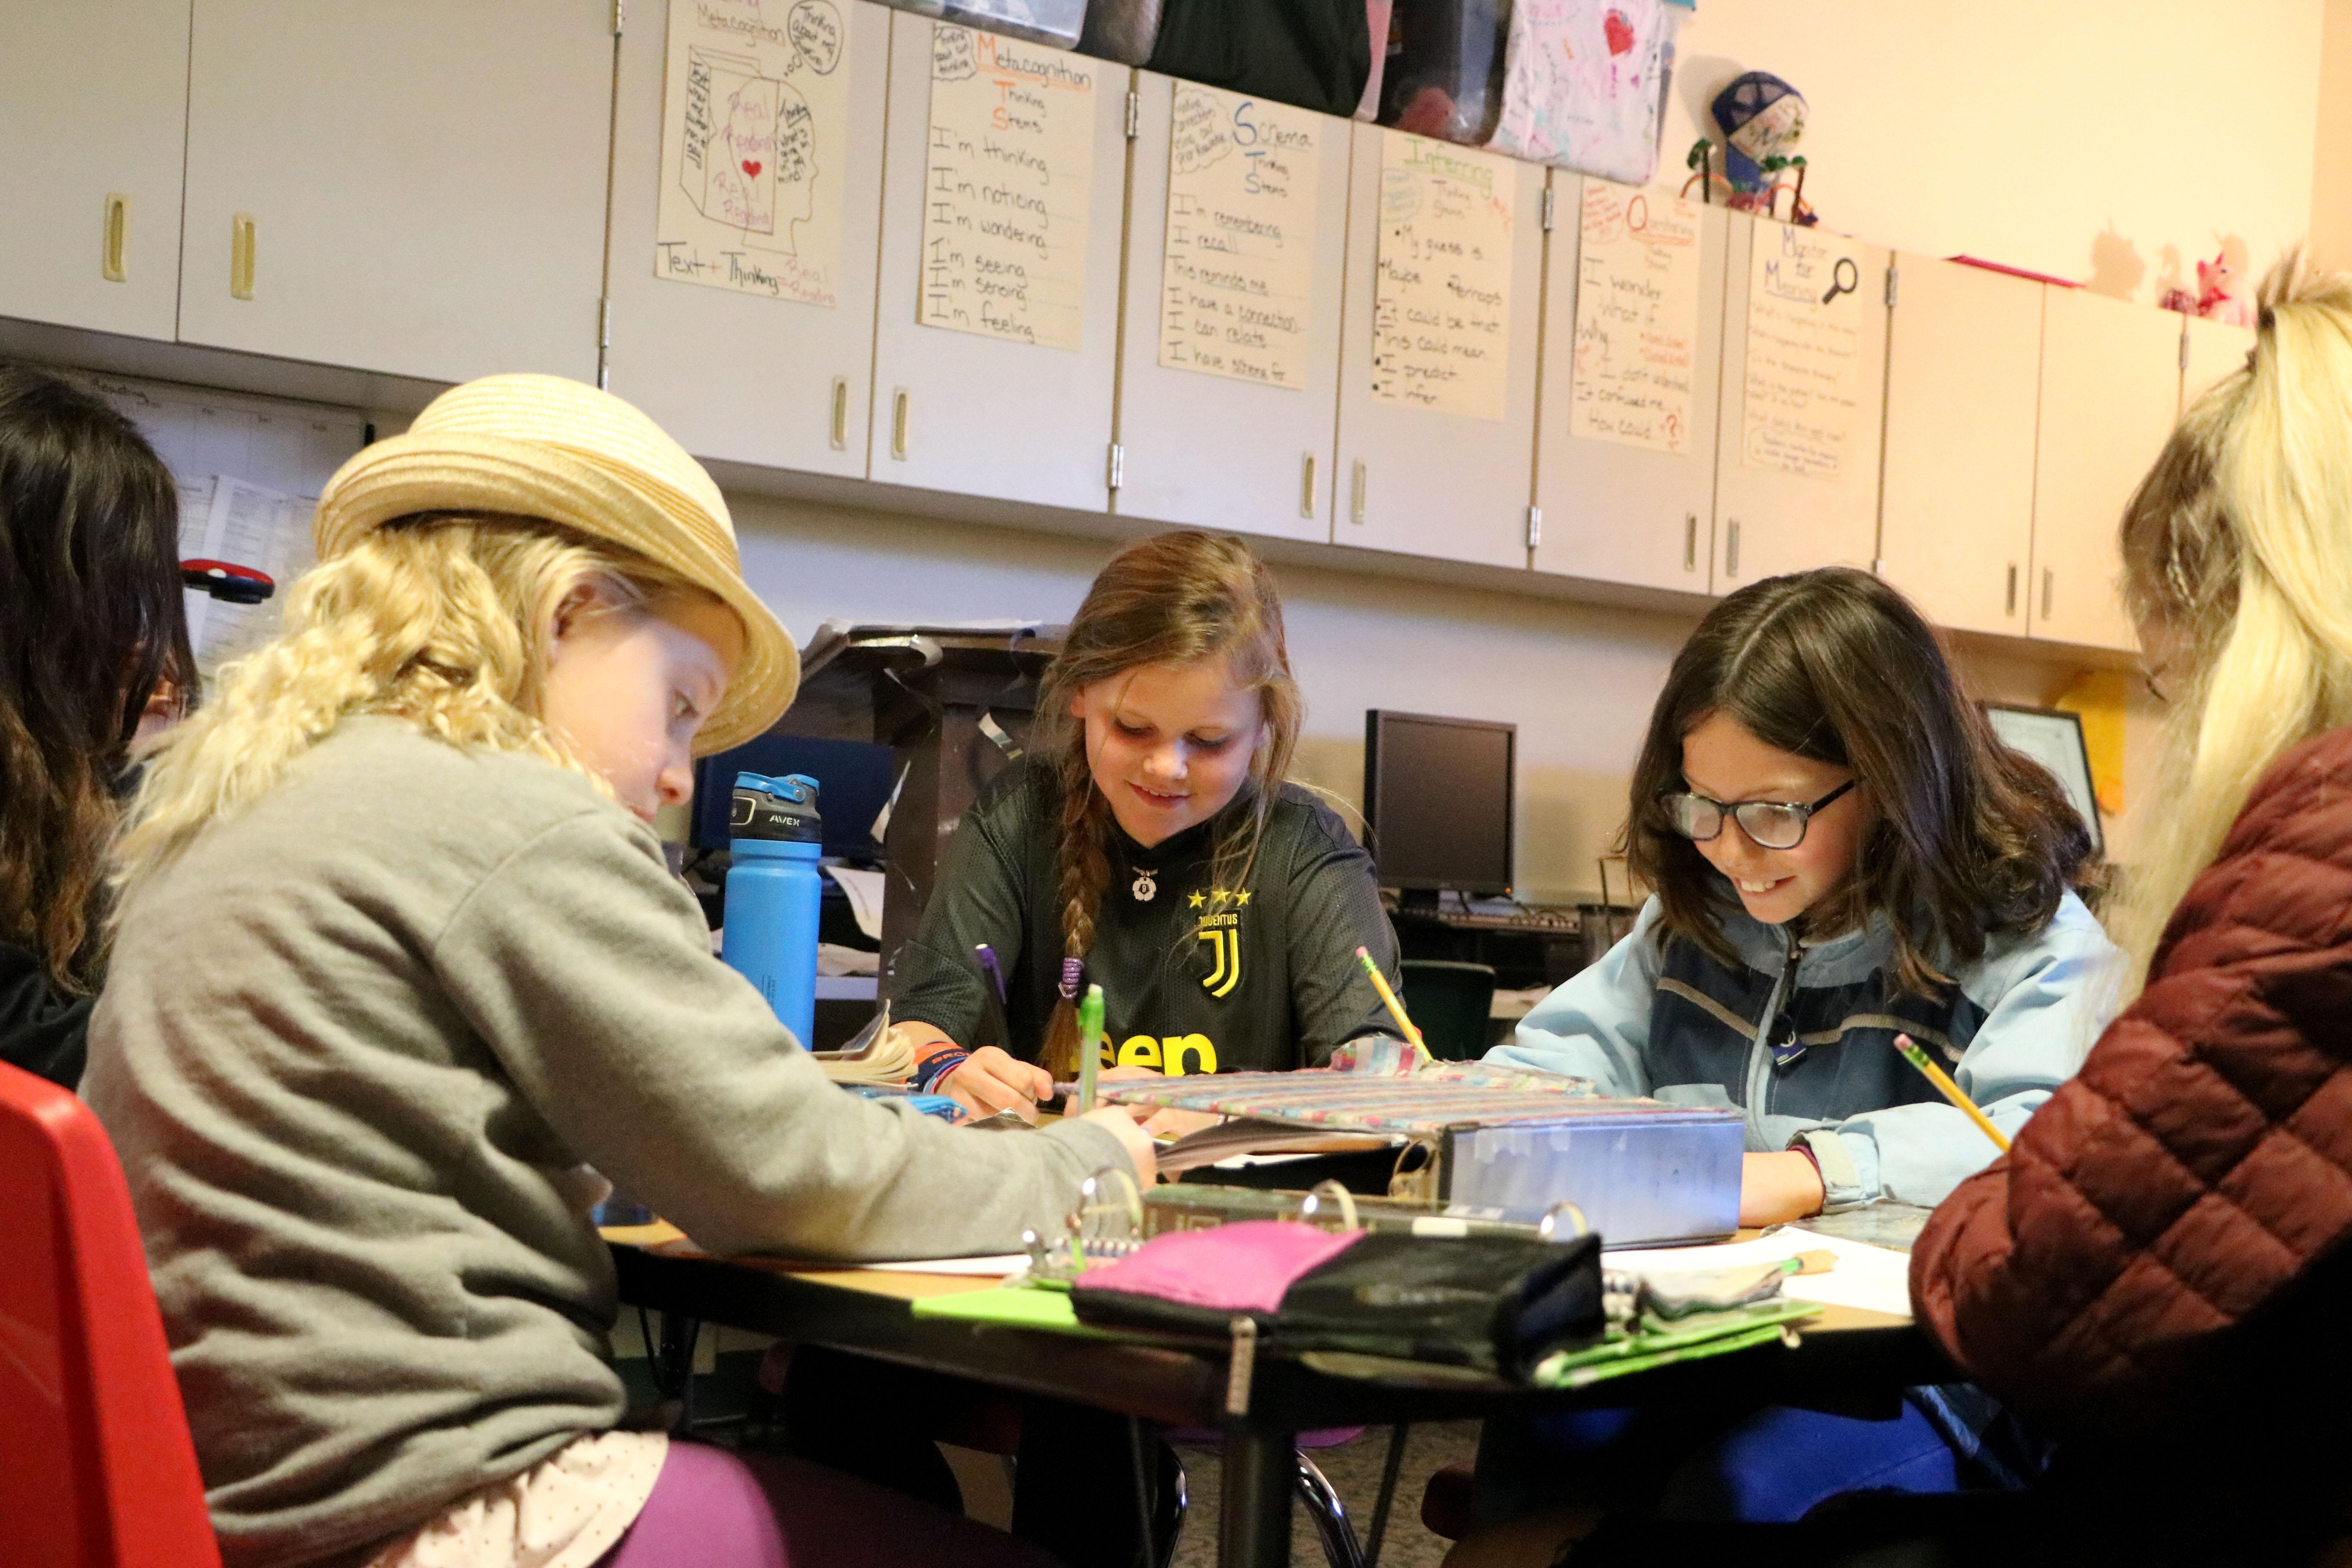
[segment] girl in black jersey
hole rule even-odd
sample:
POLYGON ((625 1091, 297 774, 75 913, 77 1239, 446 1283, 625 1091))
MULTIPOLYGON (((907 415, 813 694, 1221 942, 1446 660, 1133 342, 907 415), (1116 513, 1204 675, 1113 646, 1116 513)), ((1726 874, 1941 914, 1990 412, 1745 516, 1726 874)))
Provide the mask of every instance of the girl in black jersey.
POLYGON ((1105 986, 1108 1028, 1101 1066, 1123 1076, 1319 1066, 1344 1041, 1391 1027, 1353 953, 1362 945, 1392 974, 1396 946, 1368 857, 1333 811, 1286 777, 1300 725, 1301 701, 1287 663, 1279 600, 1269 574, 1240 540, 1187 530, 1125 546, 1095 580, 1043 685, 1034 754, 993 783, 958 827, 917 936, 900 952, 888 987, 893 1009, 922 1064, 918 1079, 982 1114, 1008 1107, 1026 1113, 1077 1067, 1073 999, 1087 981, 1105 986), (991 945, 1005 968, 1007 1040, 982 1037, 989 1014, 974 947, 991 945))
MULTIPOLYGON (((1354 953, 1360 945, 1393 977, 1397 949, 1368 857, 1334 813, 1286 776, 1302 716, 1272 577, 1238 539, 1180 531, 1127 544, 1095 580, 1045 681, 1032 753, 992 783, 956 828, 916 936, 900 949, 887 989, 894 1016, 915 1038, 923 1082, 982 1115, 1007 1107, 1026 1114, 1076 1068, 1077 1040, 1072 999, 1087 981, 1106 989, 1105 1077, 1321 1066, 1347 1040, 1391 1027, 1354 953), (986 942, 1000 955, 1007 983, 1005 1040, 982 1037, 991 1014, 973 948, 986 942)), ((802 1455, 956 1509, 961 1495, 933 1441, 940 1423, 909 1411, 972 1413, 991 1398, 970 1385, 803 1345, 784 1373, 787 1426, 802 1455)), ((1128 1568, 1139 1548, 1129 1426, 1123 1417, 1041 1399, 1022 1400, 1013 1530, 1076 1568, 1128 1568)), ((1156 1500, 1174 1495, 1175 1456, 1155 1440, 1149 1482, 1156 1500)), ((1146 1125, 1167 1133, 1209 1119, 1171 1110, 1146 1125)))

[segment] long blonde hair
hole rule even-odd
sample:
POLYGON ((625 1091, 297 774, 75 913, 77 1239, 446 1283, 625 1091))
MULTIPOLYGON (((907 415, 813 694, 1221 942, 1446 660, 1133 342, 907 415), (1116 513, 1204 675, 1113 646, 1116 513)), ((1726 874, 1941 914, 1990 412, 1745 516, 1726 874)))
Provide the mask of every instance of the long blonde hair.
POLYGON ((284 633, 226 671, 216 699, 174 731, 151 763, 116 852, 115 889, 123 897, 168 862, 213 818, 239 813, 272 789, 299 758, 354 714, 394 715, 451 744, 533 754, 605 782, 580 763, 539 717, 557 606, 578 587, 593 584, 610 605, 637 609, 670 594, 699 591, 644 558, 547 521, 498 515, 426 513, 393 521, 303 576, 289 592, 284 633))
POLYGON ((2122 528, 2126 598, 2137 616, 2163 625, 2178 646, 2176 710, 2152 815, 2157 825, 2149 852, 2131 885, 2116 930, 2143 983, 2173 909, 2213 858, 2263 773, 2294 744, 2352 722, 2352 279, 2323 273, 2291 255, 2263 283, 2257 343, 2245 363, 2197 400, 2130 503, 2122 528))
MULTIPOLYGON (((1224 658, 1234 684, 1259 695, 1262 728, 1250 763, 1250 807, 1225 829, 1213 853, 1213 879, 1217 886, 1244 887, 1295 751, 1304 707, 1288 665, 1280 600, 1271 575, 1242 540, 1197 531, 1179 531, 1135 541, 1118 551, 1091 585, 1041 687, 1038 708, 1041 751, 1055 760, 1062 797, 1057 890, 1066 964, 1084 959, 1094 943, 1097 912, 1109 876, 1110 808, 1093 781, 1084 725, 1071 715, 1072 700, 1089 685, 1145 666, 1224 658)), ((1066 989, 1047 1026, 1041 1064, 1061 1077, 1076 1070, 1078 1045, 1075 1011, 1066 989)))

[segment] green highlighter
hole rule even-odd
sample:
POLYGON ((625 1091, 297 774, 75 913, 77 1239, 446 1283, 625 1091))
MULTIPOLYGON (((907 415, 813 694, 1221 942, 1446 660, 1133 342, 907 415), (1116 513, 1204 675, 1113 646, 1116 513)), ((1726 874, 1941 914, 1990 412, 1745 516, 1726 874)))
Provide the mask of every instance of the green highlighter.
POLYGON ((1089 984, 1078 1010, 1080 1035, 1078 1113, 1082 1115, 1095 1110, 1100 1048, 1104 1034, 1105 1003, 1103 989, 1099 984, 1089 984))

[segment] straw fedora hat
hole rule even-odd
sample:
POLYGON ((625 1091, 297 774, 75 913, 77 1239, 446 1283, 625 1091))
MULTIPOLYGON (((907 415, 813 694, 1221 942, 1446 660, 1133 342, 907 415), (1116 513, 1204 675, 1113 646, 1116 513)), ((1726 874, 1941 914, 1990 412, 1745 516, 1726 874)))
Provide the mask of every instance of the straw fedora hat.
POLYGON ((479 510, 547 519, 633 551, 709 591, 736 612, 746 632, 746 649, 728 689, 697 737, 696 751, 705 754, 735 746, 768 729, 790 704, 798 685, 798 657, 791 637, 741 579, 735 533, 725 500, 705 470, 648 417, 624 400, 582 384, 545 374, 491 375, 454 387, 429 403, 404 434, 370 444, 338 470, 320 495, 313 528, 318 557, 329 561, 383 522, 419 512, 479 510))

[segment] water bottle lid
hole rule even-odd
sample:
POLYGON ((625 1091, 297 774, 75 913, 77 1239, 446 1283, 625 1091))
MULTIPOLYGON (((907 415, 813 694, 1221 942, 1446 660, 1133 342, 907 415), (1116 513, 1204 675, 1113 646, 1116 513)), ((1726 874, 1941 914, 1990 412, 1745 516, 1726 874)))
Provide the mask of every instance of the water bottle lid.
POLYGON ((741 771, 736 777, 730 813, 730 837, 740 839, 822 843, 822 825, 818 808, 819 784, 812 777, 797 774, 774 777, 741 771))

